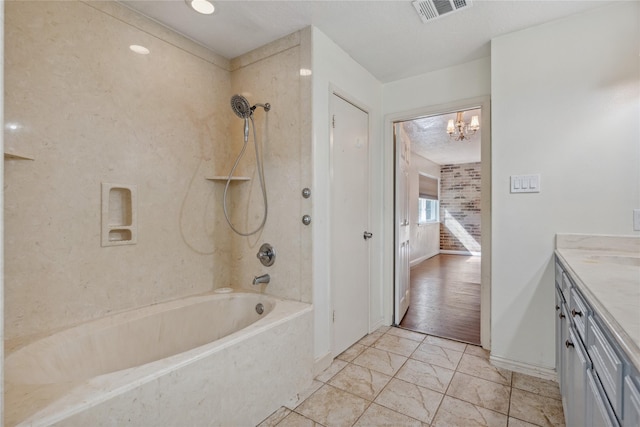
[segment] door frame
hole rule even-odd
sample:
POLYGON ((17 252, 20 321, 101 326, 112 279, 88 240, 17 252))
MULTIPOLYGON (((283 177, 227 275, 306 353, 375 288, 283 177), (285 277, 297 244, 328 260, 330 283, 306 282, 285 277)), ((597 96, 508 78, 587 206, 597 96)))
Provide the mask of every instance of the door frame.
MULTIPOLYGON (((374 233, 373 241, 368 245, 369 271, 369 283, 367 299, 367 305, 368 309, 367 316, 368 332, 371 332, 372 325, 371 318, 371 303, 374 261, 372 256, 373 252, 371 243, 382 240, 380 235, 376 240, 376 227, 373 226, 372 221, 373 200, 372 195, 373 186, 372 177, 373 153, 371 136, 373 131, 373 123, 371 111, 365 104, 358 101, 352 96, 339 88, 333 84, 330 84, 329 91, 328 113, 329 135, 329 157, 328 161, 329 165, 328 205, 328 211, 331 212, 333 177, 333 169, 334 165, 333 158, 333 139, 332 116, 334 113, 334 96, 338 97, 357 108, 366 113, 368 117, 368 145, 369 143, 367 164, 369 173, 368 180, 369 185, 368 208, 368 217, 369 227, 374 233)), ((334 310, 334 283, 331 281, 332 273, 331 257, 329 253, 328 265, 329 293, 328 297, 329 303, 329 346, 332 357, 336 357, 334 345, 334 323, 331 318, 334 310)), ((333 245, 333 237, 330 231, 328 237, 328 248, 330 252, 333 245)), ((328 230, 331 231, 333 218, 329 214, 327 222, 328 230)))
POLYGON ((482 229, 481 236, 482 257, 481 262, 481 319, 480 331, 482 348, 491 349, 491 224, 491 197, 492 193, 491 172, 491 113, 490 96, 474 97, 442 104, 426 106, 402 112, 384 115, 384 205, 393 207, 384 211, 383 222, 384 231, 383 264, 384 319, 386 324, 391 325, 393 321, 395 268, 394 246, 395 238, 394 218, 395 204, 394 194, 395 180, 393 127, 395 122, 415 119, 420 117, 438 115, 468 109, 479 106, 482 110, 481 119, 481 181, 481 225, 482 229))

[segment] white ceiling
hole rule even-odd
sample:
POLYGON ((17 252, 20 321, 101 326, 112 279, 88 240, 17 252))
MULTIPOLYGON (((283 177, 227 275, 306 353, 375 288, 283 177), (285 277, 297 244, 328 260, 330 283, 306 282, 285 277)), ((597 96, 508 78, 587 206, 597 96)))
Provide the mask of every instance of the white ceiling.
POLYGON ((121 0, 124 4, 194 40, 226 58, 233 58, 310 25, 317 27, 383 83, 392 81, 459 64, 490 55, 490 40, 497 36, 560 18, 608 3, 613 0, 473 0, 473 6, 425 24, 421 21, 410 0, 372 0, 341 1, 335 0, 313 1, 309 0, 275 1, 213 0, 217 11, 212 15, 199 15, 182 0, 121 0))
MULTIPOLYGON (((446 132, 447 124, 449 119, 456 120, 456 112, 453 113, 420 118, 400 123, 411 142, 411 151, 439 165, 472 163, 481 161, 481 136, 482 128, 469 138, 461 141, 454 141, 446 132)), ((478 115, 481 122, 481 109, 474 109, 464 111, 464 122, 469 123, 473 115, 478 115)))

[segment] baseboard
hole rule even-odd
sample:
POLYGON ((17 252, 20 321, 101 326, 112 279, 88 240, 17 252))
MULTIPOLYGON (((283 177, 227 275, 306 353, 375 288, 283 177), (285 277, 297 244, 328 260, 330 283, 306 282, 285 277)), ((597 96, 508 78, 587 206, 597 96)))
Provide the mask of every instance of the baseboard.
POLYGON ((379 319, 378 321, 374 322, 371 326, 370 330, 371 332, 376 331, 379 327, 383 326, 387 326, 389 325, 385 324, 384 319, 379 319))
POLYGON ((330 366, 334 358, 331 352, 327 352, 327 353, 319 357, 314 360, 313 373, 314 378, 321 373, 330 366))
POLYGON ((505 369, 543 379, 557 381, 557 374, 555 369, 546 368, 515 361, 492 355, 490 357, 490 362, 496 367, 505 369))
POLYGON ((464 255, 471 256, 481 256, 481 252, 472 251, 468 251, 448 250, 440 250, 439 253, 442 254, 464 255))
POLYGON ((437 255, 438 255, 439 252, 436 252, 436 253, 425 255, 414 260, 410 262, 410 268, 412 268, 416 266, 422 262, 428 259, 437 255))

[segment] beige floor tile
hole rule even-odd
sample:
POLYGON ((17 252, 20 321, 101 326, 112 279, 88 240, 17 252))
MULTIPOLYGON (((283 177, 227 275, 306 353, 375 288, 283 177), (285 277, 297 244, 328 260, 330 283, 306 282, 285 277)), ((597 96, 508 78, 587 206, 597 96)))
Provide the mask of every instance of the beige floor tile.
POLYGON ((384 407, 375 403, 373 403, 360 418, 354 426, 355 427, 422 427, 422 422, 384 407))
POLYGON ((386 334, 395 335, 403 338, 410 339, 416 341, 421 342, 425 339, 426 335, 416 332, 396 327, 392 327, 386 334))
POLYGON ((383 334, 382 332, 374 332, 370 334, 369 334, 358 341, 358 344, 369 346, 373 345, 383 334))
POLYGON ((462 352, 431 344, 422 343, 411 356, 411 358, 445 368, 455 370, 463 354, 462 352))
POLYGON ((513 375, 512 386, 521 390, 529 391, 529 392, 540 395, 556 399, 561 400, 561 396, 558 383, 551 380, 547 380, 523 374, 519 373, 514 373, 513 375))
POLYGON ((316 377, 316 380, 323 382, 327 382, 336 374, 346 366, 347 362, 338 359, 334 359, 331 365, 324 371, 316 377))
POLYGON ((508 370, 494 367, 490 363, 488 359, 471 355, 465 353, 462 357, 458 366, 457 371, 502 384, 510 386, 511 382, 512 372, 508 370))
POLYGON ((350 362, 367 348, 365 345, 360 344, 356 343, 339 355, 337 358, 344 361, 350 362))
POLYGON ((301 403, 305 400, 321 387, 325 384, 317 380, 313 380, 311 385, 307 389, 300 393, 295 397, 285 404, 286 407, 293 410, 301 403))
POLYGON ((456 341, 438 337, 432 336, 427 336, 424 342, 430 344, 436 345, 442 347, 462 352, 464 352, 467 344, 456 341))
POLYGON ((381 326, 374 331, 375 332, 379 332, 384 334, 385 333, 391 329, 391 327, 389 326, 381 326))
POLYGON ((447 396, 445 396, 438 410, 432 426, 437 427, 459 427, 464 426, 493 427, 507 427, 507 416, 491 410, 480 407, 464 401, 447 396))
POLYGON ((511 401, 509 415, 520 420, 523 420, 541 426, 564 426, 564 415, 561 401, 514 388, 511 395, 511 401))
POLYGON ((374 402, 388 408, 427 423, 431 423, 437 409, 443 397, 443 395, 434 391, 394 378, 389 383, 378 396, 374 402))
POLYGON ((312 420, 305 417, 295 412, 291 412, 288 416, 281 421, 277 426, 280 427, 321 427, 321 425, 312 420))
POLYGON ((364 412, 371 402, 329 385, 325 385, 296 408, 296 412, 327 427, 340 426, 351 426, 364 412))
POLYGON ((374 348, 368 348, 351 362, 362 367, 368 368, 387 375, 394 375, 405 362, 407 358, 399 355, 374 348))
POLYGON ((329 381, 331 385, 351 393, 368 400, 373 401, 374 399, 389 381, 392 377, 367 368, 352 364, 349 364, 329 381))
POLYGON ((465 354, 469 354, 487 359, 489 359, 490 353, 488 350, 486 350, 479 346, 472 345, 468 344, 465 350, 465 354))
POLYGON ((509 417, 508 422, 508 427, 539 427, 534 424, 529 423, 515 418, 509 417))
POLYGON ((458 372, 456 372, 446 393, 448 395, 503 414, 507 414, 509 409, 510 391, 510 387, 490 381, 479 378, 458 372))
POLYGON ((387 333, 376 341, 373 346, 374 347, 383 350, 402 355, 402 356, 409 357, 416 349, 420 344, 419 342, 387 333))
POLYGON ((454 374, 453 370, 448 369, 411 359, 409 359, 397 373, 395 377, 403 380, 444 394, 454 374))
POLYGON ((288 415, 291 413, 291 410, 285 407, 281 407, 259 424, 258 427, 274 427, 288 415))

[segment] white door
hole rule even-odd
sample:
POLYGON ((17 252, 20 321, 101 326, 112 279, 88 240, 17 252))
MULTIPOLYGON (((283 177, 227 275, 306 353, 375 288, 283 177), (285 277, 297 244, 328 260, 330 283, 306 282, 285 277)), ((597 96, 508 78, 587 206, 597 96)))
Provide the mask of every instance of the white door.
POLYGON ((333 354, 338 355, 368 333, 369 317, 369 237, 364 238, 369 231, 369 163, 368 140, 368 114, 336 95, 332 95, 331 163, 331 285, 333 308, 333 354))
POLYGON ((395 219, 395 285, 394 324, 400 324, 409 306, 410 298, 410 287, 409 272, 410 256, 409 187, 410 143, 409 139, 404 133, 400 123, 394 123, 396 169, 395 204, 396 208, 395 219))

